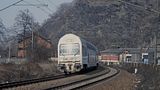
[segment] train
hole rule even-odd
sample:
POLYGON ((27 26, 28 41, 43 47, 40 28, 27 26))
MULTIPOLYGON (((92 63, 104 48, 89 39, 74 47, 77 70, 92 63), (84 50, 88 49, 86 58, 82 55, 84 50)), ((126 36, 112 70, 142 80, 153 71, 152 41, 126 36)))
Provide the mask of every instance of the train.
POLYGON ((98 67, 99 63, 98 62, 98 49, 91 43, 74 34, 66 34, 60 38, 58 44, 58 68, 60 71, 66 73, 64 74, 68 74, 78 72, 84 70, 84 71, 90 68, 97 67, 98 67))

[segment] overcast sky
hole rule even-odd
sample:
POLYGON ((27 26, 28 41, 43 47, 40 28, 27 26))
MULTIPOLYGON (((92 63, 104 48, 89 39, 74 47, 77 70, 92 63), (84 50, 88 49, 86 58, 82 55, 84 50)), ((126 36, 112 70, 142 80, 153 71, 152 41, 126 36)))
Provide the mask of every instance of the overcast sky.
POLYGON ((41 23, 46 19, 48 18, 48 15, 54 13, 60 5, 60 4, 65 3, 71 2, 74 0, 24 0, 21 2, 16 5, 18 6, 13 6, 3 10, 1 10, 2 9, 10 5, 19 1, 21 0, 0 0, 0 13, 0 17, 3 21, 4 25, 7 27, 11 27, 15 22, 15 18, 17 15, 19 10, 29 9, 29 10, 32 14, 36 21, 39 21, 37 22, 41 23), (38 8, 34 6, 24 6, 27 5, 30 4, 40 5, 40 7, 38 8), (39 4, 43 4, 48 5, 48 8, 42 5, 39 4))

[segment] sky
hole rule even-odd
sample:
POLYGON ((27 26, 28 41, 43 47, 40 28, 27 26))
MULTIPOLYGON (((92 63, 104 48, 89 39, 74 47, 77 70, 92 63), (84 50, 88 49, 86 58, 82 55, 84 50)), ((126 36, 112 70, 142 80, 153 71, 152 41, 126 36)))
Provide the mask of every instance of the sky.
POLYGON ((32 14, 35 19, 35 21, 39 22, 40 24, 44 22, 43 21, 47 19, 48 17, 49 19, 49 14, 50 14, 54 13, 57 9, 58 8, 59 8, 62 3, 68 3, 74 1, 72 0, 24 0, 21 2, 15 5, 3 10, 1 10, 2 9, 10 5, 19 1, 21 0, 0 0, 0 15, 0 19, 2 19, 2 21, 6 28, 7 27, 12 27, 15 22, 15 18, 18 14, 19 10, 22 10, 29 9, 29 10, 32 14), (36 5, 38 6, 29 6, 32 4, 36 5), (48 7, 45 6, 48 5, 48 7))

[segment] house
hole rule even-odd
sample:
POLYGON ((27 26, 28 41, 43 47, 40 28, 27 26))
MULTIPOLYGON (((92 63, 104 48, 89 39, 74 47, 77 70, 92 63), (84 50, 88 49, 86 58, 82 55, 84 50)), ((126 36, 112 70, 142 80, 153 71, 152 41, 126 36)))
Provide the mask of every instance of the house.
POLYGON ((108 64, 113 64, 128 63, 138 63, 153 64, 154 62, 154 57, 155 49, 153 48, 117 48, 113 49, 109 49, 102 51, 101 52, 101 61, 108 64))
POLYGON ((38 53, 36 51, 43 49, 43 50, 50 49, 51 51, 52 47, 52 43, 47 39, 35 33, 31 34, 26 36, 28 37, 25 37, 25 38, 18 41, 18 56, 17 54, 18 58, 27 58, 33 55, 33 53, 38 53))

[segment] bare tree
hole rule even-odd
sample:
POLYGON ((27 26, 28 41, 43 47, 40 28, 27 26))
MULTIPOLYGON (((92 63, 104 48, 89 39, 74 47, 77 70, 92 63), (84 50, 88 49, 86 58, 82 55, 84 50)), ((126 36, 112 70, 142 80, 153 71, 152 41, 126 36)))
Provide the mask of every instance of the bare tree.
MULTIPOLYGON (((36 36, 35 37, 35 33, 38 33, 39 26, 40 27, 38 23, 34 21, 34 19, 32 15, 29 11, 28 9, 21 11, 19 11, 19 13, 15 19, 16 21, 15 26, 17 27, 17 31, 18 29, 21 33, 20 37, 19 35, 20 41, 23 41, 23 44, 25 48, 24 48, 26 52, 25 55, 26 55, 25 59, 26 58, 30 60, 35 62, 45 60, 49 58, 47 57, 49 57, 51 53, 50 54, 50 49, 48 49, 46 48, 44 43, 38 44, 37 43, 37 36, 36 36), (26 38, 29 38, 29 40, 26 40, 26 38)), ((37 35, 38 35, 40 34, 36 34, 37 35)))
POLYGON ((3 45, 6 38, 5 33, 6 29, 1 19, 0 20, 0 45, 3 45))
MULTIPOLYGON (((28 37, 30 37, 32 35, 33 31, 34 31, 39 27, 35 27, 38 26, 38 23, 35 22, 33 17, 31 13, 30 13, 28 9, 24 10, 20 10, 19 13, 15 19, 16 21, 15 25, 16 31, 17 32, 21 34, 18 34, 18 38, 19 40, 17 41, 23 41, 23 43, 24 41, 23 46, 26 51, 26 45, 24 40, 28 37)), ((30 50, 34 47, 30 48, 28 49, 30 50)), ((29 41, 32 43, 33 43, 33 41, 29 41)), ((28 58, 27 56, 26 58, 28 58)))
POLYGON ((32 30, 34 28, 32 28, 34 21, 34 19, 32 15, 27 8, 26 10, 22 10, 24 11, 20 10, 19 13, 15 19, 16 21, 15 25, 19 31, 22 31, 25 35, 26 33, 27 32, 28 32, 32 30))
POLYGON ((5 45, 7 40, 6 33, 6 28, 2 21, 2 19, 0 19, 0 57, 2 57, 3 55, 3 57, 7 55, 6 49, 6 45, 5 45))

